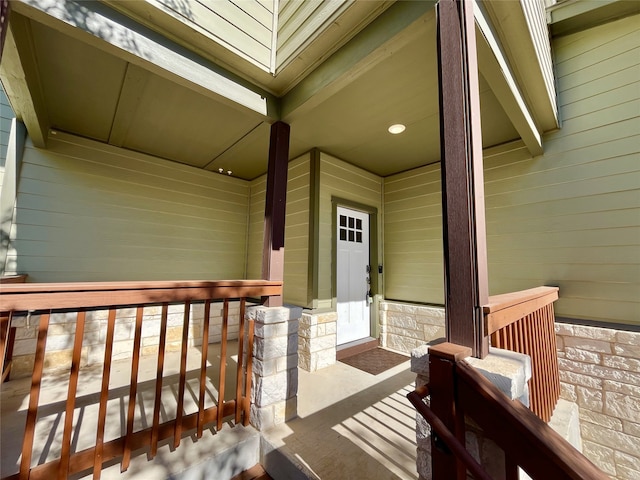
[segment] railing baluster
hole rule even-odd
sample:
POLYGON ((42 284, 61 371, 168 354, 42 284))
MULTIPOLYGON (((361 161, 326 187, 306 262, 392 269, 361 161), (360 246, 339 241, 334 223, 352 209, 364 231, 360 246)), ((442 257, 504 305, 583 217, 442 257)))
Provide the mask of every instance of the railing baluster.
POLYGON ((252 373, 253 346, 254 338, 254 320, 249 318, 248 327, 248 339, 247 348, 246 367, 245 384, 244 408, 243 426, 248 426, 250 419, 250 401, 251 395, 252 373))
POLYGON ((129 467, 131 456, 131 440, 133 431, 135 412, 135 403, 137 392, 138 375, 140 351, 143 311, 143 306, 138 306, 136 312, 136 320, 133 351, 131 375, 130 390, 127 419, 126 432, 123 449, 123 458, 121 464, 121 472, 126 471, 129 467))
POLYGON ((239 325, 238 338, 238 356, 236 376, 236 394, 235 398, 236 402, 235 424, 239 424, 241 420, 243 404, 242 387, 242 374, 244 353, 243 348, 244 348, 245 320, 244 318, 245 312, 246 299, 244 297, 240 299, 239 325))
POLYGON ((44 361, 47 333, 50 319, 50 312, 42 313, 39 324, 36 349, 28 409, 24 436, 23 441, 22 454, 19 475, 21 479, 28 479, 29 476, 37 414, 44 361))
POLYGON ((62 442, 61 449, 61 459, 58 474, 58 478, 62 480, 66 479, 68 475, 69 465, 69 459, 71 451, 71 439, 76 398, 82 347, 86 315, 86 311, 82 310, 77 313, 75 335, 68 389, 62 442))
POLYGON ((222 428, 224 413, 224 403, 226 375, 226 355, 227 347, 228 325, 228 318, 229 304, 228 299, 224 299, 223 310, 223 315, 222 330, 220 350, 219 380, 218 399, 217 425, 216 427, 218 431, 222 428))
POLYGON ((116 310, 110 307, 108 317, 107 332, 106 337, 100 400, 95 452, 93 476, 94 480, 99 480, 101 476, 102 466, 102 456, 104 440, 104 433, 106 422, 107 405, 109 393, 109 384, 113 346, 116 314, 116 310))
POLYGON ((205 300, 204 309, 202 343, 200 380, 199 403, 198 407, 197 434, 197 438, 201 438, 203 433, 204 419, 204 411, 206 387, 206 375, 208 356, 209 332, 211 299, 205 300))
POLYGON ((168 303, 163 303, 162 307, 160 333, 157 362, 157 370, 155 391, 154 406, 151 440, 150 457, 154 458, 157 453, 159 430, 159 423, 161 402, 161 398, 163 382, 163 372, 168 320, 168 303))
POLYGON ((173 437, 175 447, 180 444, 182 429, 196 429, 199 438, 205 427, 214 422, 221 428, 225 415, 235 415, 236 423, 249 424, 251 412, 252 360, 255 323, 245 318, 247 296, 262 297, 282 294, 282 283, 274 281, 221 281, 217 282, 130 282, 59 284, 10 285, 0 290, 0 300, 5 310, 0 315, 0 371, 8 372, 8 351, 11 332, 10 317, 14 312, 33 311, 40 314, 30 394, 22 445, 22 453, 17 478, 67 477, 91 469, 95 480, 100 480, 103 464, 120 459, 122 473, 129 468, 133 450, 150 447, 151 457, 157 454, 158 442, 173 437), (63 425, 61 457, 31 468, 36 434, 49 324, 53 312, 78 312, 63 425), (83 340, 86 323, 86 310, 108 309, 101 387, 99 395, 95 444, 81 451, 74 451, 74 415, 77 405, 83 340), (111 376, 118 309, 136 307, 136 313, 126 425, 119 436, 109 441, 105 441, 111 376), (162 301, 162 311, 153 418, 153 425, 134 432, 138 396, 144 314, 145 305, 157 305, 162 301), (182 333, 180 381, 176 419, 161 424, 161 416, 164 361, 168 331, 168 304, 185 301, 184 323, 182 333), (203 341, 199 380, 198 411, 188 415, 184 412, 189 338, 190 305, 194 302, 204 302, 206 319, 203 325, 203 341), (207 391, 208 339, 210 330, 211 302, 223 299, 223 329, 220 350, 220 379, 218 404, 205 409, 207 391), (235 400, 225 402, 230 300, 238 298, 239 302, 239 329, 235 400))
POLYGON ((560 394, 560 387, 559 368, 557 352, 557 341, 555 331, 555 322, 554 305, 550 304, 545 307, 547 314, 547 321, 549 326, 548 328, 551 336, 550 353, 550 364, 552 369, 553 387, 554 398, 559 398, 560 394))
POLYGON ((188 339, 188 333, 190 313, 190 301, 186 301, 184 308, 184 315, 181 350, 181 358, 180 375, 178 393, 178 401, 176 415, 176 420, 174 434, 174 448, 178 447, 181 440, 184 399, 184 395, 186 382, 187 351, 188 339))
POLYGON ((538 312, 534 312, 529 316, 531 317, 528 321, 530 328, 529 334, 532 338, 533 350, 531 351, 532 377, 530 387, 532 401, 531 403, 533 411, 539 415, 543 416, 542 408, 542 394, 540 391, 539 384, 543 374, 542 363, 540 352, 542 348, 540 337, 537 332, 540 330, 540 324, 538 316, 538 312))

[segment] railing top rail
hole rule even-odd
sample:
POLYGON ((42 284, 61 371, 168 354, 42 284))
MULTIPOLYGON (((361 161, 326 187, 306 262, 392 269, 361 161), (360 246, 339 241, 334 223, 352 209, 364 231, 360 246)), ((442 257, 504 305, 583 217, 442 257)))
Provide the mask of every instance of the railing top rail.
POLYGON ((146 304, 155 304, 167 302, 196 301, 200 300, 280 295, 282 291, 282 281, 250 280, 222 280, 214 281, 96 282, 68 283, 46 283, 4 284, 0 286, 0 311, 18 311, 52 309, 65 309, 103 307, 111 307, 146 304))
POLYGON ((485 315, 499 311, 516 305, 534 300, 555 293, 557 298, 558 287, 544 286, 534 288, 510 293, 489 296, 489 303, 483 306, 483 311, 485 315))
POLYGON ((462 410, 476 421, 489 437, 505 450, 505 454, 513 459, 531 475, 535 478, 560 478, 576 480, 583 479, 604 480, 608 478, 604 473, 519 401, 511 401, 494 385, 477 370, 463 360, 456 363, 459 398, 463 404, 462 410))
POLYGON ((552 303, 558 299, 559 287, 552 287, 544 286, 526 290, 492 296, 489 297, 489 303, 483 307, 485 322, 485 333, 489 335, 552 303))

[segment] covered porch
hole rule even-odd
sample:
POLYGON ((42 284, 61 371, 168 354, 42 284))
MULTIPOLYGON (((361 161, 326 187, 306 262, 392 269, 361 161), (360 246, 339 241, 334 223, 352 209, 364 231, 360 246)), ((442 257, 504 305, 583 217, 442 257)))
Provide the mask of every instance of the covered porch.
MULTIPOLYGON (((553 316, 536 313, 556 298, 503 299, 495 312, 490 299, 483 187, 492 184, 494 294, 565 282, 574 296, 558 304, 564 314, 634 323, 633 301, 601 303, 575 276, 593 274, 554 253, 558 242, 571 251, 566 237, 537 235, 544 243, 529 270, 518 268, 527 232, 546 225, 546 211, 564 203, 555 165, 574 141, 554 134, 558 120, 550 50, 522 26, 536 23, 546 36, 543 8, 511 11, 511 2, 484 2, 478 10, 456 18, 463 2, 439 1, 451 16, 436 16, 433 2, 357 2, 331 14, 312 39, 289 48, 290 60, 279 64, 274 53, 261 68, 251 55, 237 55, 197 26, 198 11, 161 12, 150 2, 65 2, 58 6, 44 0, 13 1, 1 75, 17 117, 12 126, 2 193, 2 263, 5 274, 28 273, 36 290, 3 287, 3 298, 32 295, 37 305, 3 303, 3 348, 12 344, 8 319, 37 311, 41 317, 35 337, 17 339, 34 350, 32 363, 20 367, 32 371, 24 444, 36 433, 42 372, 47 363, 48 309, 75 310, 62 356, 70 365, 60 456, 49 468, 22 454, 19 476, 33 478, 93 468, 97 478, 104 463, 119 457, 113 471, 129 470, 140 447, 159 459, 163 440, 178 451, 188 432, 205 438, 204 425, 212 421, 218 439, 231 419, 236 433, 251 420, 277 447, 293 447, 294 464, 322 478, 374 456, 391 477, 405 475, 413 443, 390 426, 388 409, 414 377, 402 368, 379 383, 335 363, 336 327, 322 329, 330 347, 319 371, 309 374, 298 370, 298 318, 307 314, 312 322, 329 312, 340 321, 341 287, 337 262, 342 223, 337 208, 351 207, 369 221, 368 250, 358 276, 358 299, 369 336, 405 352, 437 335, 472 349, 454 358, 487 356, 491 334, 495 342, 530 356, 539 336, 545 337, 544 354, 535 361, 537 414, 547 421, 560 392, 553 316), (106 311, 104 347, 93 352, 103 369, 96 446, 77 452, 73 427, 76 400, 86 356, 83 331, 87 314, 99 306, 106 311), (109 374, 111 310, 133 306, 127 343, 132 360, 128 382, 126 422, 117 439, 100 439, 108 425, 109 374), (142 331, 148 306, 160 325, 173 319, 180 358, 174 418, 162 423, 162 338, 171 330, 159 327, 156 344, 145 344, 142 331), (236 360, 217 362, 218 387, 209 384, 206 347, 214 334, 205 332, 213 305, 220 310, 220 347, 237 340, 236 360), (137 418, 142 355, 145 349, 156 361, 152 419, 148 423, 137 418), (424 326, 412 312, 393 325, 382 321, 383 308, 395 299, 416 312, 425 307, 446 308, 446 324, 424 326), (109 286, 108 300, 68 304, 104 282, 140 280, 131 296, 120 295, 132 285, 109 286), (190 387, 189 348, 200 345, 198 392, 190 387), (37 303, 60 288, 78 289, 59 303, 37 303), (202 313, 200 341, 189 333, 195 305, 202 313), (330 461, 337 445, 352 454, 355 464, 330 461), (361 426, 369 418, 387 421, 383 436, 361 426), (340 387, 328 397, 334 377, 364 390, 358 394, 340 387), (387 136, 388 123, 406 122, 405 136, 387 136), (226 388, 224 366, 235 363, 235 385, 226 388), (541 137, 546 133, 555 141, 545 158, 541 137), (197 397, 198 411, 186 412, 189 395, 197 397), (546 253, 557 268, 534 263, 546 253), (312 401, 300 399, 306 381, 312 401), (235 314, 236 338, 228 334, 235 314), (175 301, 183 310, 169 312, 175 301)), ((594 149, 588 144, 567 155, 569 165, 590 170, 593 155, 605 155, 610 146, 594 149)), ((461 462, 445 449, 445 467, 463 477, 461 462)), ((449 418, 454 436, 465 436, 459 418, 449 418)), ((438 414, 446 418, 454 399, 447 397, 438 414)), ((592 398, 578 385, 572 391, 587 404, 592 398)), ((599 169, 575 189, 597 183, 599 169)), ((572 222, 591 225, 577 208, 572 222)), ((613 333, 611 343, 636 341, 613 333)), ((625 283, 635 273, 620 266, 625 283)), ((613 266, 623 251, 606 257, 613 266)), ((627 205, 615 190, 613 203, 627 205)), ((430 392, 417 385, 421 398, 430 392)), ((560 177, 573 178, 569 168, 560 177)))

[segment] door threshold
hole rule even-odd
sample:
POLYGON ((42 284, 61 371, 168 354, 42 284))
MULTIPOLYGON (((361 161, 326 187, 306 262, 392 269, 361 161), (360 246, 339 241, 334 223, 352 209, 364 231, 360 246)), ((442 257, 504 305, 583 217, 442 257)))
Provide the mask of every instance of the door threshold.
POLYGON ((337 346, 336 353, 336 360, 339 361, 350 356, 379 347, 379 340, 375 338, 371 337, 365 337, 365 338, 357 340, 337 346))

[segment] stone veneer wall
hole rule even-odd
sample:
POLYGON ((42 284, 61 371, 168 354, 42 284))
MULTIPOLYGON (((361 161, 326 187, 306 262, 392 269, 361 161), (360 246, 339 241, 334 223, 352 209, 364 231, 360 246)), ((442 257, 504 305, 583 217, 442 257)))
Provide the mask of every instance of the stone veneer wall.
POLYGON ((336 362, 337 328, 337 312, 332 311, 326 312, 321 312, 303 311, 299 326, 298 347, 298 357, 299 367, 307 371, 313 372, 319 369, 332 365, 336 362))
POLYGON ((579 405, 583 453, 608 474, 620 480, 640 479, 640 332, 623 331, 605 328, 556 323, 562 397, 579 405))
MULTIPOLYGON (((51 315, 46 344, 45 357, 45 371, 52 371, 70 368, 73 348, 76 319, 76 313, 56 313, 51 315)), ((13 317, 11 324, 16 330, 11 378, 18 378, 32 375, 39 321, 39 315, 13 317)), ((104 357, 108 310, 87 311, 81 356, 81 366, 85 366, 103 363, 104 357)), ((135 330, 136 308, 123 308, 117 310, 112 357, 113 360, 128 358, 132 356, 135 330)), ((142 332, 141 355, 157 355, 160 335, 161 306, 144 307, 142 332)), ((170 305, 168 310, 166 351, 180 351, 184 316, 184 304, 170 305)), ((204 304, 191 304, 189 325, 189 346, 194 347, 202 344, 204 304)), ((223 303, 211 304, 209 343, 221 342, 223 303)), ((237 339, 239 326, 239 302, 230 302, 229 311, 228 339, 237 339)))
POLYGON ((426 343, 445 337, 445 313, 442 307, 420 305, 389 301, 381 301, 379 315, 381 346, 390 349, 408 353, 426 343))
MULTIPOLYGON (((561 323, 556 323, 556 330, 562 391, 561 398, 579 405, 583 453, 610 476, 619 480, 640 479, 640 375, 640 332, 634 332, 561 323)), ((445 317, 443 308, 383 301, 380 308, 381 342, 382 346, 407 353, 424 344, 445 336, 444 324, 445 317)))

